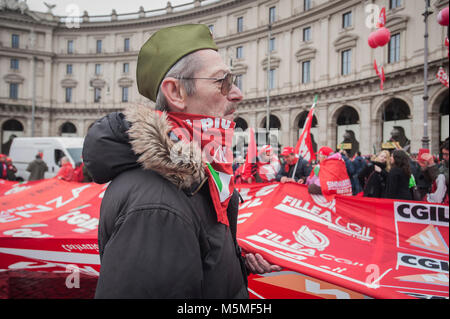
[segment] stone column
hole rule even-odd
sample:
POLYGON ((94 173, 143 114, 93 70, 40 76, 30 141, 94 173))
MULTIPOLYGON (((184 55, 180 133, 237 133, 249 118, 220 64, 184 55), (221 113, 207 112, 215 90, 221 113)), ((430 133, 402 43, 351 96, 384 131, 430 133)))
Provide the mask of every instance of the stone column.
MULTIPOLYGON (((417 153, 422 146, 422 139, 424 131, 424 122, 423 109, 424 105, 423 96, 423 88, 422 87, 411 90, 411 92, 413 103, 413 108, 411 111, 412 121, 412 125, 411 138, 411 144, 410 153, 417 153)), ((428 125, 428 136, 430 136, 430 130, 428 125)))
POLYGON ((372 143, 373 144, 371 132, 371 113, 372 115, 371 106, 371 98, 364 98, 359 101, 360 105, 361 112, 360 123, 360 141, 359 139, 360 150, 362 154, 371 154, 373 151, 372 143))
POLYGON ((328 137, 329 136, 328 131, 329 122, 328 115, 328 105, 324 104, 318 103, 316 107, 316 109, 315 114, 318 121, 319 136, 318 136, 316 141, 318 145, 318 148, 329 144, 328 137))

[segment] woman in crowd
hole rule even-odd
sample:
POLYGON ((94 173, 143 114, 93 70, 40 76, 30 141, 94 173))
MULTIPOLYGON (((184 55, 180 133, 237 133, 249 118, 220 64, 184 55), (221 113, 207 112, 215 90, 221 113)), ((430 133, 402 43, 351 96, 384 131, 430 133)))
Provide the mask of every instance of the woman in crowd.
POLYGON ((386 192, 386 198, 396 199, 413 200, 409 185, 411 174, 411 170, 407 153, 402 150, 395 150, 392 154, 391 159, 391 163, 392 167, 387 177, 386 192))
POLYGON ((390 169, 390 154, 387 150, 383 150, 376 155, 366 167, 362 170, 358 176, 359 182, 363 189, 364 193, 364 197, 368 197, 381 198, 385 196, 387 176, 390 169))

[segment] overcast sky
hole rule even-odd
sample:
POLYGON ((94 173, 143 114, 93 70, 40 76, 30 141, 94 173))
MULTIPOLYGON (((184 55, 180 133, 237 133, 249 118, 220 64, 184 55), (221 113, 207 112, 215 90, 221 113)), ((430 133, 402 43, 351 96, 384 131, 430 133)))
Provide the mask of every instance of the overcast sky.
MULTIPOLYGON (((46 4, 55 4, 56 6, 52 11, 54 15, 65 16, 69 14, 66 9, 70 10, 70 5, 73 4, 77 5, 80 9, 80 16, 86 10, 89 15, 103 15, 110 14, 113 8, 118 14, 125 13, 137 12, 140 6, 143 6, 145 11, 146 10, 165 8, 168 0, 45 0, 46 4)), ((31 10, 36 11, 47 12, 47 8, 44 4, 44 0, 31 0, 27 0, 27 5, 31 10)), ((193 0, 170 0, 172 7, 181 4, 193 2, 193 0)))

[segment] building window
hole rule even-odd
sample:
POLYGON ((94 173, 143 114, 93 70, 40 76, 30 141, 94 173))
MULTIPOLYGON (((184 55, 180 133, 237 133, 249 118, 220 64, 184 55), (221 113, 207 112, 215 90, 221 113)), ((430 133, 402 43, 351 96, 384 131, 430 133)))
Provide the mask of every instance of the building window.
POLYGON ((12 34, 11 41, 11 47, 14 48, 19 48, 19 42, 20 38, 19 35, 15 34, 12 34))
POLYGON ((128 89, 130 88, 126 87, 122 87, 122 102, 128 102, 128 89))
POLYGON ((348 50, 346 50, 342 51, 341 56, 342 54, 341 61, 341 73, 342 75, 346 75, 350 74, 351 70, 351 56, 352 50, 350 49, 348 50))
POLYGON ((130 40, 129 38, 125 38, 124 41, 124 52, 129 52, 130 50, 130 40))
POLYGON ((388 63, 392 63, 399 62, 400 60, 400 33, 392 35, 390 41, 388 45, 388 63))
POLYGON ((9 98, 12 99, 18 99, 18 84, 16 83, 10 83, 9 92, 9 98))
POLYGON ((269 42, 269 51, 271 52, 275 50, 275 38, 271 38, 269 42))
POLYGON ((307 27, 303 29, 303 42, 305 42, 310 41, 312 37, 311 36, 311 27, 307 27))
POLYGON ((311 63, 310 61, 306 61, 302 63, 302 82, 303 84, 310 83, 311 80, 310 75, 310 67, 311 63))
POLYGON ((271 24, 275 22, 276 19, 275 12, 276 14, 275 7, 270 7, 269 10, 269 24, 271 24))
POLYGON ((238 74, 240 75, 236 75, 235 85, 242 91, 243 86, 242 85, 242 74, 238 74))
POLYGON ((352 26, 352 12, 348 12, 343 14, 342 25, 343 29, 348 28, 352 26))
POLYGON ((123 73, 129 73, 129 63, 123 63, 123 73))
POLYGON ((101 73, 101 64, 95 64, 95 75, 100 75, 101 73))
POLYGON ((72 88, 69 87, 65 89, 65 102, 67 103, 71 103, 72 101, 72 88))
POLYGON ((102 40, 97 40, 96 43, 96 53, 101 53, 102 51, 102 40))
POLYGON ((212 24, 208 25, 208 27, 210 31, 211 34, 214 34, 214 26, 215 25, 212 24))
POLYGON ((19 68, 19 60, 15 58, 12 58, 10 61, 10 69, 14 70, 18 70, 19 68))
POLYGON ((401 6, 401 0, 390 0, 389 3, 390 10, 391 9, 397 8, 401 6))
POLYGON ((73 70, 73 68, 72 64, 67 64, 66 67, 66 73, 67 75, 71 75, 73 70))
POLYGON ((243 48, 244 47, 240 46, 236 48, 236 58, 238 59, 242 59, 243 57, 243 48))
POLYGON ((269 89, 274 89, 275 87, 275 69, 271 69, 269 72, 269 89))
POLYGON ((73 40, 68 40, 67 43, 67 53, 69 54, 73 54, 73 40))
POLYGON ((311 9, 311 0, 304 0, 304 11, 307 11, 311 9))
POLYGON ((94 103, 99 103, 101 99, 101 88, 94 88, 94 103))
POLYGON ((237 20, 237 32, 243 32, 243 17, 238 17, 237 20))

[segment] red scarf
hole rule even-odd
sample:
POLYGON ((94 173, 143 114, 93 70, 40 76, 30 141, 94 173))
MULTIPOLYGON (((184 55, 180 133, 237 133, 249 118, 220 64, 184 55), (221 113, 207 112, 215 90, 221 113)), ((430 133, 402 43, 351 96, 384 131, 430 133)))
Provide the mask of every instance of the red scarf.
POLYGON ((228 204, 234 189, 234 180, 232 166, 233 157, 232 148, 232 140, 235 124, 233 121, 209 116, 193 114, 173 112, 167 114, 172 127, 172 131, 177 138, 190 142, 195 141, 202 151, 202 159, 208 179, 209 189, 216 212, 218 222, 222 223, 229 226, 229 222, 227 216, 227 210, 228 204))

